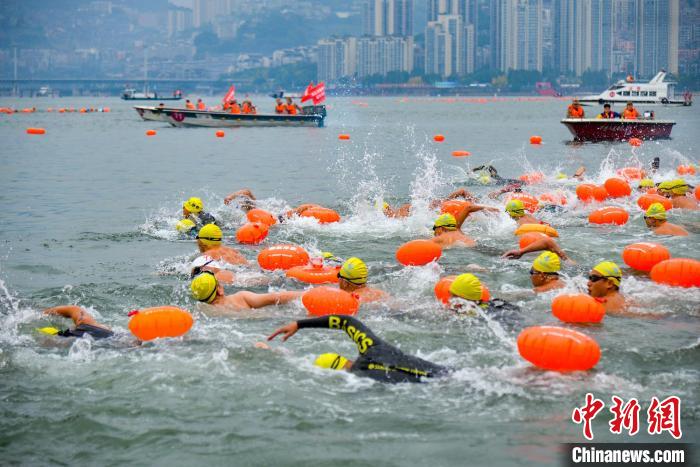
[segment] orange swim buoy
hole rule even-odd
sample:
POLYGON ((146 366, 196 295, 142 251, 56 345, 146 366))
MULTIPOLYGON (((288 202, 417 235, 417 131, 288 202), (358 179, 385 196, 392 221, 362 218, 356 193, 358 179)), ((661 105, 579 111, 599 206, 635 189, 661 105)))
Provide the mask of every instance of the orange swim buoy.
POLYGON ((537 232, 542 233, 551 237, 558 237, 558 233, 556 229, 548 225, 544 224, 522 224, 515 230, 514 235, 519 236, 531 232, 537 232))
POLYGON ((604 186, 607 192, 610 196, 614 198, 630 196, 632 190, 629 184, 625 180, 618 178, 610 178, 605 181, 604 186))
POLYGON ((625 167, 617 170, 617 174, 621 176, 627 180, 638 180, 642 179, 646 177, 646 173, 643 169, 636 167, 625 167))
POLYGON ((444 201, 441 205, 440 212, 443 213, 447 213, 451 214, 456 217, 463 209, 471 204, 467 201, 463 200, 451 199, 453 200, 448 200, 444 201))
POLYGON ((304 266, 298 266, 291 268, 286 271, 286 276, 303 282, 312 284, 335 283, 339 282, 337 275, 340 268, 338 265, 337 267, 325 266, 321 260, 318 264, 311 264, 304 266))
POLYGON ((525 248, 535 242, 541 240, 549 238, 546 234, 539 232, 529 232, 524 234, 519 237, 519 246, 521 249, 525 248))
POLYGON ((659 262, 650 270, 650 277, 654 282, 671 286, 688 288, 693 287, 700 287, 700 261, 688 258, 674 258, 659 262))
POLYGON ((350 135, 348 134, 339 134, 338 137, 339 140, 350 140, 350 135))
POLYGON ((605 308, 603 304, 589 295, 583 294, 563 294, 556 297, 552 303, 552 311, 553 315, 563 322, 570 323, 597 323, 601 322, 605 315, 605 308))
POLYGON ((604 201, 608 198, 609 194, 604 186, 595 186, 592 190, 592 195, 595 200, 599 202, 603 202, 604 201))
MULTIPOLYGON (((455 275, 451 275, 442 278, 437 282, 434 288, 434 291, 436 298, 446 305, 448 304, 451 297, 449 290, 450 286, 457 276, 455 275)), ((481 301, 486 301, 490 300, 490 292, 486 285, 482 283, 482 290, 481 301)))
POLYGON ((264 240, 267 237, 269 229, 267 224, 259 222, 248 222, 239 228, 236 233, 237 242, 244 244, 258 244, 264 240))
POLYGON ((108 107, 104 107, 106 108, 103 108, 102 112, 107 113, 108 113, 112 110, 108 107))
POLYGON ((544 193, 539 196, 539 200, 545 203, 548 203, 554 205, 563 206, 567 205, 568 202, 565 194, 561 192, 557 192, 553 193, 549 192, 550 193, 544 193))
POLYGON ((274 270, 278 269, 287 270, 293 267, 305 265, 309 262, 309 255, 302 247, 290 244, 279 244, 265 249, 260 252, 257 257, 258 263, 262 269, 269 270, 274 270))
POLYGON ((516 199, 522 201, 525 208, 528 212, 533 213, 539 208, 539 200, 535 197, 531 195, 524 193, 517 194, 513 194, 507 197, 507 201, 516 199))
POLYGON ((269 226, 276 224, 276 220, 274 216, 269 212, 265 210, 258 208, 254 208, 247 212, 246 216, 249 222, 260 222, 265 224, 269 226))
POLYGON ((622 253, 623 262, 634 269, 649 272, 657 263, 671 258, 670 254, 667 248, 657 243, 645 242, 640 242, 629 245, 625 247, 622 253))
POLYGON ((593 198, 593 191, 596 187, 596 185, 590 184, 579 184, 576 189, 576 194, 578 198, 582 201, 586 202, 590 202, 593 198))
POLYGON ((307 310, 309 315, 314 316, 322 316, 334 314, 349 315, 355 315, 359 308, 359 301, 348 292, 332 287, 322 286, 311 289, 302 295, 302 303, 307 310))
POLYGON ((215 136, 218 138, 223 138, 225 136, 225 132, 222 130, 218 130, 217 132, 216 130, 215 136))
POLYGON ((129 329, 133 335, 142 341, 149 341, 157 338, 174 337, 178 337, 183 335, 189 331, 192 326, 194 321, 192 315, 187 311, 177 307, 171 306, 163 306, 131 311, 129 314, 130 318, 128 325, 129 329))
POLYGON ((303 211, 300 215, 302 217, 312 217, 318 220, 319 224, 323 224, 339 222, 341 218, 339 214, 335 210, 323 207, 313 207, 303 211))
POLYGON ((44 135, 46 132, 47 131, 43 128, 27 128, 26 131, 27 134, 36 135, 44 135))
POLYGON ((632 146, 637 147, 641 146, 643 142, 641 139, 637 138, 630 138, 629 140, 629 144, 632 146))
POLYGON ((542 143, 542 137, 537 135, 532 135, 529 140, 531 145, 538 145, 542 143))
POLYGON ((624 209, 617 207, 605 207, 590 213, 588 219, 591 224, 609 224, 622 225, 626 224, 629 218, 629 213, 624 209))
POLYGON ((681 175, 695 175, 696 171, 695 166, 691 165, 678 165, 676 169, 678 174, 681 175))
POLYGON ((452 156, 455 157, 466 157, 471 155, 472 154, 468 151, 460 150, 456 150, 452 152, 452 156))
POLYGON ((433 136, 433 140, 436 142, 443 142, 445 139, 444 135, 440 134, 437 134, 433 136))
POLYGON ((637 203, 640 208, 645 211, 652 205, 650 204, 658 203, 662 204, 666 210, 672 209, 672 201, 665 197, 657 194, 643 194, 637 199, 637 203))
POLYGON ((535 326, 524 329, 517 338, 518 351, 523 358, 536 366, 543 369, 564 372, 589 370, 597 364, 601 356, 600 347, 594 339, 580 332, 559 327, 549 326, 535 326))
POLYGON ((700 185, 699 185, 695 187, 694 193, 696 200, 700 201, 700 185))
POLYGON ((519 176, 519 180, 524 182, 527 184, 534 184, 541 183, 544 179, 544 174, 541 172, 533 172, 531 173, 526 173, 519 176))
POLYGON ((440 258, 443 249, 436 243, 430 240, 419 239, 411 241, 405 243, 398 248, 396 252, 396 258, 403 266, 421 266, 427 264, 440 258))
POLYGON ((146 133, 147 136, 155 136, 157 134, 156 131, 151 129, 152 130, 147 130, 146 133))

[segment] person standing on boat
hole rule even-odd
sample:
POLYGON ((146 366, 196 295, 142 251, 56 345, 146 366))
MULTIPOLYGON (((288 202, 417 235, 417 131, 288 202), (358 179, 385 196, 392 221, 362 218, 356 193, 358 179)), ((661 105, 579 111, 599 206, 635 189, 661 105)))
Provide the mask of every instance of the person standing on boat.
POLYGON ((200 97, 197 101, 197 110, 204 111, 206 110, 206 106, 200 97))
POLYGON ((602 107, 604 107, 603 112, 599 114, 597 118, 602 119, 614 119, 621 118, 620 114, 611 110, 611 106, 610 104, 606 104, 602 107))
POLYGON ((571 105, 567 109, 567 118, 585 118, 585 113, 583 108, 579 103, 578 99, 574 98, 571 105))
POLYGON ((639 113, 635 107, 634 107, 632 102, 627 102, 626 108, 624 110, 622 114, 622 118, 624 119, 631 120, 638 119, 639 117, 639 113))
POLYGON ((291 96, 286 98, 287 102, 287 103, 285 107, 286 113, 290 115, 295 115, 300 112, 301 112, 301 109, 297 104, 293 103, 291 96))

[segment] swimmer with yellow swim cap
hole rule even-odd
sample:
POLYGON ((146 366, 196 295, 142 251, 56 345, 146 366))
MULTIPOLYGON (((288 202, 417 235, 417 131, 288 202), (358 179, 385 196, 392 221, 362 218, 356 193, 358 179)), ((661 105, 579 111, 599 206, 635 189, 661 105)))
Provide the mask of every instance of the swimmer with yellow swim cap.
POLYGON ((662 182, 658 187, 658 193, 666 197, 671 199, 673 208, 695 210, 699 209, 697 200, 692 195, 688 197, 691 187, 684 179, 674 179, 674 180, 662 182))
POLYGON ((627 305, 625 298, 619 291, 622 279, 622 273, 619 267, 614 263, 607 260, 596 265, 590 272, 588 278, 587 287, 589 295, 601 302, 605 306, 606 312, 622 312, 626 309, 627 305))
POLYGON ((183 203, 182 210, 183 220, 188 220, 194 223, 198 228, 207 224, 216 224, 217 222, 214 216, 204 211, 202 199, 196 197, 192 197, 183 203))
POLYGON ((178 221, 176 225, 176 230, 182 234, 192 237, 195 237, 197 233, 196 223, 189 219, 183 219, 178 221))
POLYGON ((84 308, 73 305, 64 305, 50 308, 43 310, 43 314, 48 315, 57 315, 66 318, 71 319, 76 326, 72 329, 61 330, 51 327, 46 327, 37 329, 40 333, 64 337, 82 337, 89 334, 92 338, 97 339, 112 337, 114 334, 112 330, 106 326, 99 323, 84 308))
POLYGON ((199 251, 215 260, 219 260, 231 264, 248 264, 248 262, 242 254, 233 248, 223 245, 223 234, 220 228, 215 224, 207 224, 201 228, 197 234, 196 238, 199 251))
POLYGON ((344 315, 331 315, 321 317, 296 321, 290 323, 278 329, 266 339, 271 342, 277 335, 282 335, 282 340, 286 341, 300 329, 309 328, 331 329, 341 331, 356 343, 360 355, 353 361, 336 353, 321 354, 314 363, 321 368, 347 371, 359 376, 368 377, 383 382, 391 383, 410 382, 421 382, 428 378, 443 376, 449 373, 449 369, 417 357, 405 354, 399 349, 383 341, 361 322, 353 317, 344 315))
POLYGON ((647 227, 652 230, 654 234, 659 235, 686 236, 690 234, 682 227, 667 221, 667 211, 661 203, 652 203, 645 213, 644 218, 647 227))
POLYGON ((646 192, 650 189, 654 188, 655 184, 653 180, 648 178, 644 178, 639 181, 637 188, 637 190, 642 192, 646 192))
POLYGON ((519 307, 498 298, 483 301, 483 287, 481 281, 474 275, 470 273, 465 273, 456 277, 449 287, 450 301, 450 309, 458 313, 466 313, 472 315, 476 315, 469 307, 477 306, 485 310, 488 314, 501 317, 504 317, 503 312, 509 313, 521 311, 519 307), (451 299, 454 298, 461 299, 467 302, 466 303, 451 299))
POLYGON ((231 295, 225 295, 223 287, 218 281, 213 273, 209 271, 204 271, 192 279, 190 286, 192 297, 200 302, 206 303, 221 309, 224 314, 226 314, 225 310, 236 311, 261 308, 272 305, 278 305, 285 304, 298 298, 303 294, 303 291, 284 291, 260 294, 247 291, 240 291, 231 295))
POLYGON ((538 256, 533 262, 530 272, 530 277, 533 288, 536 293, 540 293, 564 287, 565 285, 558 275, 561 268, 560 256, 550 251, 545 251, 538 256))
POLYGON ((464 234, 460 229, 468 213, 463 210, 460 214, 459 219, 451 214, 447 213, 440 215, 435 221, 433 227, 434 236, 432 241, 438 244, 444 248, 454 246, 473 247, 477 244, 473 239, 464 234))
MULTIPOLYGON (((471 212, 475 212, 483 210, 494 210, 494 208, 473 204, 478 201, 478 198, 470 192, 463 188, 455 190, 444 198, 439 198, 432 200, 429 204, 429 209, 438 209, 442 203, 449 200, 463 199, 470 202, 466 207, 465 205, 466 212, 464 216, 466 218, 471 212)), ((386 202, 382 202, 382 210, 385 216, 395 218, 404 218, 410 215, 412 207, 410 203, 394 208, 386 202)))
POLYGON ((360 259, 356 257, 352 257, 345 261, 338 272, 337 276, 339 280, 339 288, 353 295, 361 302, 370 302, 385 299, 389 297, 387 293, 381 290, 367 286, 368 269, 365 263, 360 259))
POLYGON ((511 199, 506 203, 505 207, 505 211, 518 225, 529 224, 540 224, 541 221, 527 213, 526 209, 523 202, 518 199, 511 199))
MULTIPOLYGON (((256 208, 256 198, 250 189, 245 188, 231 193, 224 198, 224 203, 229 206, 234 200, 238 199, 238 205, 240 209, 247 213, 249 211, 256 208)), ((322 207, 321 205, 310 203, 302 204, 277 216, 277 220, 281 223, 286 219, 295 215, 300 215, 308 209, 322 207)))

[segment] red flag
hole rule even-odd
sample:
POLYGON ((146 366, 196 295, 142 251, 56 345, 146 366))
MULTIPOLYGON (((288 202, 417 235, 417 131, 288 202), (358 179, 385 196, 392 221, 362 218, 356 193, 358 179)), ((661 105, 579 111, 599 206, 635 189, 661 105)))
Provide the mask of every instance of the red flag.
POLYGON ((314 105, 317 105, 325 100, 325 83, 321 82, 313 88, 310 94, 312 100, 314 105))
POLYGON ((301 103, 303 103, 307 101, 308 100, 312 99, 311 94, 312 90, 314 89, 314 85, 312 81, 310 83, 305 90, 301 98, 301 103))
POLYGON ((224 97, 223 99, 223 103, 225 104, 233 100, 235 96, 235 86, 233 85, 232 84, 230 88, 224 97))

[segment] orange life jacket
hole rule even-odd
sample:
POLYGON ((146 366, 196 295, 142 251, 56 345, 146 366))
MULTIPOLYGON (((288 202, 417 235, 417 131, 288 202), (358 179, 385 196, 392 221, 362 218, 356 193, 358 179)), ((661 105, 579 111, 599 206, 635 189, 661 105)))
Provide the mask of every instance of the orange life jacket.
POLYGON ((194 110, 195 109, 195 105, 193 103, 189 102, 190 103, 186 103, 186 108, 190 110, 194 110))
POLYGON ((242 113, 247 114, 252 113, 252 108, 248 103, 244 103, 242 107, 242 113))
POLYGON ((198 110, 206 110, 206 105, 204 103, 200 101, 197 105, 198 110))
POLYGON ((568 114, 570 118, 583 118, 584 116, 584 109, 581 107, 576 108, 572 105, 571 104, 568 108, 568 114))
POLYGON ((236 103, 230 105, 230 113, 235 114, 239 114, 241 113, 241 109, 239 105, 236 103))
POLYGON ((285 113, 286 106, 284 104, 280 104, 275 107, 275 112, 279 114, 281 114, 285 113))
POLYGON ((633 108, 631 110, 626 108, 623 112, 622 117, 624 119, 636 119, 640 116, 637 110, 633 108))
POLYGON ((295 115, 297 114, 297 110, 295 105, 293 104, 288 104, 287 106, 286 104, 286 109, 287 113, 291 115, 295 115))

